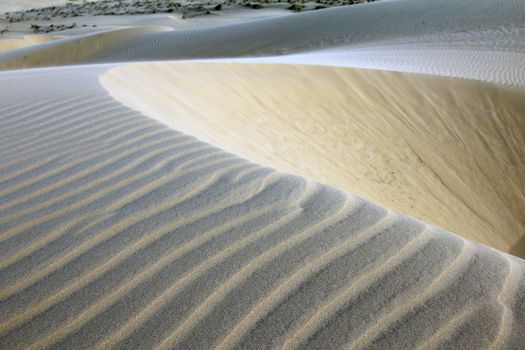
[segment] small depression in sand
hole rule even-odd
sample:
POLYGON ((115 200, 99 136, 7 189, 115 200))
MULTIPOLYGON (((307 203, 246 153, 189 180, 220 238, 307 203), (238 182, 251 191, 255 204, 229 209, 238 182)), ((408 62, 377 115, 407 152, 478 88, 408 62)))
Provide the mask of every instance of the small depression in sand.
POLYGON ((102 85, 120 102, 168 125, 247 159, 356 193, 382 205, 433 223, 469 238, 507 252, 524 256, 519 247, 525 235, 525 218, 519 214, 525 212, 525 134, 525 91, 472 81, 405 73, 300 65, 250 64, 202 62, 196 63, 176 62, 151 64, 134 64, 113 69, 101 77, 102 85))

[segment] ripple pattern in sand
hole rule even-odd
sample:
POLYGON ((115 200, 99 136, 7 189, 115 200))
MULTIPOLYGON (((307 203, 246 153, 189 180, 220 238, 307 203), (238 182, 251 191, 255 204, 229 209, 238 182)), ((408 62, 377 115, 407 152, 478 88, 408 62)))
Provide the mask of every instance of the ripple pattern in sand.
MULTIPOLYGON (((73 91, 60 81, 81 68, 66 68, 36 77, 20 75, 0 101, 0 348, 12 349, 129 348, 189 349, 276 348, 390 348, 394 349, 443 347, 484 348, 519 347, 525 324, 522 314, 525 290, 523 262, 377 206, 339 190, 252 164, 183 134, 168 129, 111 100, 96 82, 100 68, 83 68, 72 80, 83 89, 73 91)), ((11 84, 16 72, 0 74, 0 86, 11 84)))

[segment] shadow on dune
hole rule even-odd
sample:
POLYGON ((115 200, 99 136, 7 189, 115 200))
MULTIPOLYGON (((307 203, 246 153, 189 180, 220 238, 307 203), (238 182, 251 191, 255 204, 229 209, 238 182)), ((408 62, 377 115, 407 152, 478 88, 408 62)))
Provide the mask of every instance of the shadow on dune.
POLYGON ((517 256, 521 258, 525 258, 525 236, 523 236, 517 243, 512 246, 509 252, 511 254, 517 256))

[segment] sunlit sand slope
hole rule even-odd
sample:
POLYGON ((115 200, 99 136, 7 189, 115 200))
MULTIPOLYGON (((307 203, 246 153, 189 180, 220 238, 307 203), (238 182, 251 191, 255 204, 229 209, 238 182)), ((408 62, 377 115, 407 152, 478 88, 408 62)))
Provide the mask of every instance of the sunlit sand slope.
MULTIPOLYGON (((308 64, 387 70, 453 77, 464 78, 520 87, 525 87, 525 54, 521 52, 516 52, 511 49, 495 50, 480 48, 469 48, 459 49, 446 43, 438 42, 427 45, 419 45, 414 43, 402 44, 373 44, 367 47, 359 48, 341 48, 283 56, 266 57, 246 59, 227 60, 231 62, 268 63, 308 64)), ((525 30, 520 30, 519 35, 525 40, 525 30)), ((467 44, 471 39, 465 36, 463 45, 467 44)), ((514 48, 525 47, 525 43, 517 44, 514 48)), ((486 40, 490 41, 490 38, 484 38, 480 41, 486 40)), ((479 39, 472 38, 473 42, 479 39)))
POLYGON ((57 39, 57 37, 49 35, 26 35, 19 38, 0 38, 0 52, 12 50, 30 46, 45 43, 57 39))
POLYGON ((125 104, 174 128, 196 136, 219 147, 259 163, 304 176, 357 193, 383 205, 434 223, 464 236, 509 252, 525 234, 525 90, 515 90, 472 81, 400 73, 325 67, 289 65, 202 63, 177 63, 137 64, 117 68, 104 75, 101 80, 110 93, 125 104))
POLYGON ((379 207, 342 191, 250 163, 181 133, 169 129, 114 101, 97 83, 103 67, 3 73, 0 80, 0 232, 0 348, 132 348, 149 347, 186 349, 279 347, 288 348, 378 348, 403 349, 416 347, 499 348, 517 349, 524 343, 525 262, 379 207))
POLYGON ((14 69, 34 67, 66 65, 75 63, 88 62, 97 58, 101 51, 111 47, 125 43, 137 36, 146 33, 158 33, 169 30, 169 27, 157 26, 138 26, 126 28, 106 31, 101 33, 89 34, 85 34, 78 36, 56 40, 38 45, 34 45, 4 52, 0 52, 0 69, 14 69))

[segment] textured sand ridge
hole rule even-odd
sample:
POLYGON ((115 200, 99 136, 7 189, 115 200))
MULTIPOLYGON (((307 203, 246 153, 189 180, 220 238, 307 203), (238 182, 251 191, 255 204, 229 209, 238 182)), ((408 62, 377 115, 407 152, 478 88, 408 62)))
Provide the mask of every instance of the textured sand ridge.
POLYGON ((152 32, 135 32, 132 37, 124 37, 108 45, 86 46, 89 56, 82 52, 82 46, 76 45, 76 54, 65 55, 60 42, 0 55, 0 68, 6 69, 96 62, 119 62, 198 58, 244 57, 309 53, 305 56, 295 55, 273 58, 273 62, 287 62, 339 65, 416 72, 461 77, 513 85, 525 86, 525 32, 523 15, 525 6, 522 0, 397 0, 377 2, 269 18, 199 29, 152 32))
POLYGON ((139 26, 107 31, 100 33, 82 35, 53 41, 40 45, 21 48, 17 50, 11 50, 0 54, 0 60, 4 59, 7 62, 4 68, 22 68, 44 66, 52 66, 61 65, 66 63, 87 62, 96 58, 100 50, 126 41, 140 34, 152 32, 158 33, 169 29, 161 26, 139 26))
MULTIPOLYGON (((44 19, 53 11, 0 20, 0 70, 0 91, 0 349, 523 349, 525 342, 525 261, 516 256, 525 256, 525 3, 521 0, 384 0, 367 4, 291 14, 286 3, 258 10, 232 6, 193 19, 181 19, 180 13, 95 16, 98 4, 91 4, 78 17, 66 9, 63 16, 44 19), (62 37, 24 36, 33 32, 60 32, 62 37), (25 69, 79 64, 70 67, 25 69)), ((0 0, 0 10, 44 6, 53 0, 0 0)))
POLYGON ((97 82, 105 67, 83 67, 0 74, 0 84, 5 92, 0 98, 0 163, 0 348, 125 348, 148 347, 187 349, 272 347, 295 348, 405 348, 410 347, 519 348, 524 335, 525 262, 369 203, 348 193, 250 163, 161 125, 114 101, 97 82))
POLYGON ((506 251, 511 251, 525 234, 525 163, 525 90, 510 89, 478 82, 399 73, 313 66, 226 63, 179 63, 137 64, 113 69, 102 77, 101 82, 118 100, 172 127, 261 164, 314 179, 364 196, 385 206, 436 224, 469 238, 506 251))
POLYGON ((57 37, 45 35, 27 35, 22 38, 4 39, 0 39, 0 52, 5 51, 21 48, 34 45, 43 43, 57 39, 57 37))

